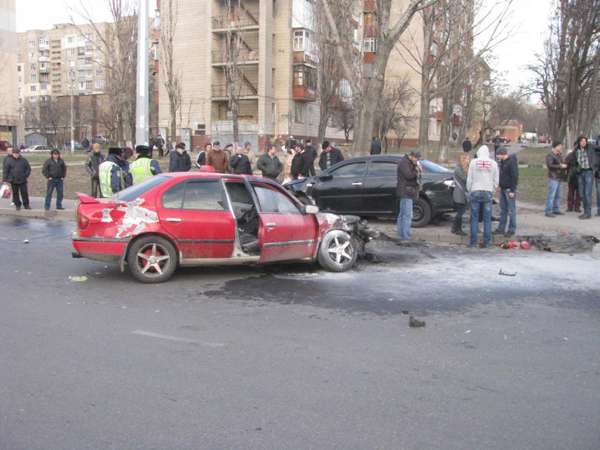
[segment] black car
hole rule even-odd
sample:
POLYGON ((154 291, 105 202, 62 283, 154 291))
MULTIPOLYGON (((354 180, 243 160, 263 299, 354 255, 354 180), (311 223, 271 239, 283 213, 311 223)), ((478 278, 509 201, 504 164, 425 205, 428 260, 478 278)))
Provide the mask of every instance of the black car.
MULTIPOLYGON (((398 213, 398 202, 396 198, 397 174, 397 165, 402 155, 379 155, 355 158, 343 161, 314 177, 290 182, 285 187, 299 196, 304 194, 313 200, 321 210, 364 217, 396 217, 398 213)), ((449 170, 430 161, 424 160, 420 162, 423 172, 423 184, 419 199, 414 203, 413 227, 423 227, 429 224, 433 218, 447 212, 454 211, 454 204, 452 199, 453 173, 449 170)))

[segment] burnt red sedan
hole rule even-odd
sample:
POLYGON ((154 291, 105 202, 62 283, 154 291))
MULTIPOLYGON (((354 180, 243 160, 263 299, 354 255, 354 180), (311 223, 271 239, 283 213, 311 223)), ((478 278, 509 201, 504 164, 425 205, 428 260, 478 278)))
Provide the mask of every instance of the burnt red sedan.
POLYGON ((127 266, 136 279, 147 284, 168 281, 178 266, 195 266, 272 263, 282 261, 317 261, 323 268, 338 272, 349 270, 355 265, 361 244, 352 233, 352 221, 347 218, 331 214, 321 214, 315 206, 304 206, 276 183, 263 178, 198 172, 159 175, 121 192, 109 199, 97 199, 78 193, 80 202, 77 211, 77 229, 73 235, 74 257, 82 257, 105 262, 119 263, 122 271, 127 266))

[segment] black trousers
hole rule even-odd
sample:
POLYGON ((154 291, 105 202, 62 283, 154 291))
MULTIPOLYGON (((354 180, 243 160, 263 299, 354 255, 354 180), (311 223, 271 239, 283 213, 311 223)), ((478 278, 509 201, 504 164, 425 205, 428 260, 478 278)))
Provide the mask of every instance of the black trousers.
POLYGON ((13 198, 13 202, 18 209, 22 206, 26 208, 30 207, 27 182, 20 184, 11 184, 13 198))
POLYGON ((97 198, 101 197, 100 192, 100 185, 99 178, 93 177, 91 179, 91 196, 95 198, 97 198))

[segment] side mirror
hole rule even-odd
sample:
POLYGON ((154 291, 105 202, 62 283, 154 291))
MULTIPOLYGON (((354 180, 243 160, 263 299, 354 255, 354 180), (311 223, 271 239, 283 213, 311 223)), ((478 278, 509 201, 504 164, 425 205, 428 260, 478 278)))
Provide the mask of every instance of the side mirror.
POLYGON ((330 174, 323 174, 325 175, 321 175, 317 178, 321 181, 329 181, 333 179, 333 176, 330 174))
POLYGON ((316 214, 320 212, 319 207, 318 207, 314 205, 306 205, 304 209, 305 214, 317 215, 316 214))

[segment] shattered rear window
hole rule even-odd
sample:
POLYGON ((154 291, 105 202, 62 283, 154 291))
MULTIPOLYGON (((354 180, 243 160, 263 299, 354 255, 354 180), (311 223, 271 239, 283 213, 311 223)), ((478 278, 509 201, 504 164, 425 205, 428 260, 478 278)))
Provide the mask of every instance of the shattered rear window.
POLYGON ((170 177, 162 175, 159 175, 152 177, 141 183, 130 187, 118 193, 114 197, 114 199, 127 202, 130 202, 135 200, 139 197, 155 187, 160 185, 169 179, 170 177))

